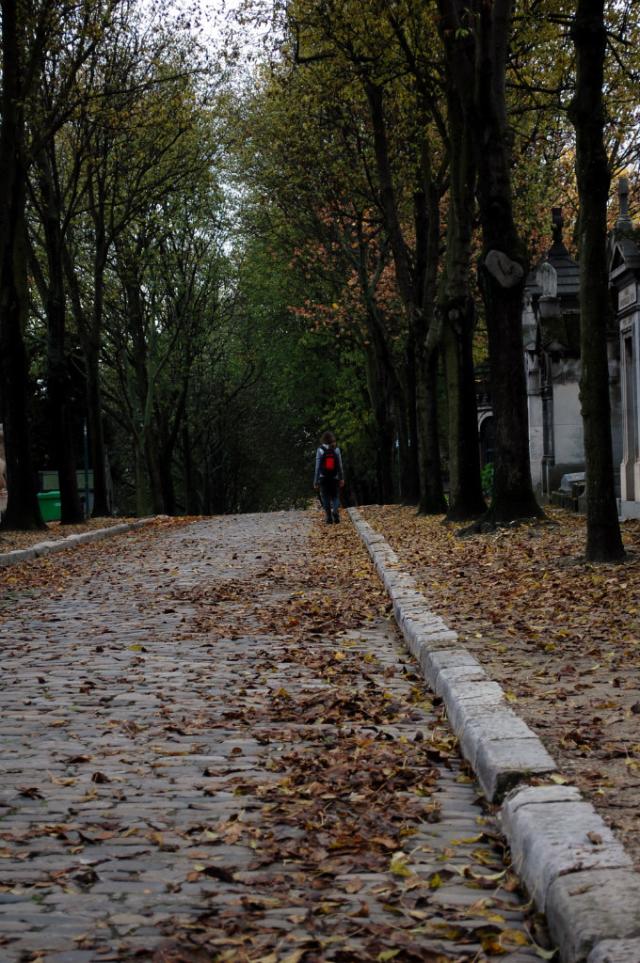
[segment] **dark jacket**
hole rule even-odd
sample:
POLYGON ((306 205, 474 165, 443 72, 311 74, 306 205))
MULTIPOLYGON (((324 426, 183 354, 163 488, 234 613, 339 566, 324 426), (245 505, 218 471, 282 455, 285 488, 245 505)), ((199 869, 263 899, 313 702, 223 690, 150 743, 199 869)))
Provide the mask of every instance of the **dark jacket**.
MULTIPOLYGON (((330 446, 322 444, 316 451, 314 482, 313 481, 314 486, 318 485, 323 479, 321 471, 321 465, 323 454, 328 450, 330 446)), ((339 447, 334 448, 337 459, 337 474, 334 476, 336 480, 340 481, 344 480, 344 475, 341 454, 339 447)))

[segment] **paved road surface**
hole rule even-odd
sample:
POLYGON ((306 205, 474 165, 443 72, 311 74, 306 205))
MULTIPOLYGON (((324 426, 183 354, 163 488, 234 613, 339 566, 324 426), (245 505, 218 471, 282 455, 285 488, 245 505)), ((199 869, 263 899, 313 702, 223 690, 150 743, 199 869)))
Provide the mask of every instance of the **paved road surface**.
MULTIPOLYGON (((528 923, 520 895, 500 887, 510 879, 488 820, 459 761, 448 764, 450 736, 427 700, 391 622, 379 618, 339 639, 321 610, 331 604, 309 580, 313 565, 309 536, 317 520, 301 512, 212 519, 169 531, 124 536, 82 553, 87 567, 53 596, 21 602, 0 620, 2 663, 0 698, 0 960, 69 963, 124 959, 253 960, 484 960, 492 943, 502 942, 509 963, 538 959, 525 943, 528 923), (281 613, 302 602, 319 610, 315 631, 301 642, 297 619, 281 613), (169 947, 190 945, 194 955, 172 956, 169 947)), ((322 538, 348 538, 347 524, 322 538)))

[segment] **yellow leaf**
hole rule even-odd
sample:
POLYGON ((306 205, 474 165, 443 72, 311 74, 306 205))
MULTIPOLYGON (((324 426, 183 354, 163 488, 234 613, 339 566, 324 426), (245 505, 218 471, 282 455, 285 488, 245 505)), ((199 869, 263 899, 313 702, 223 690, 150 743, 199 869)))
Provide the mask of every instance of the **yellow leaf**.
POLYGON ((455 846, 465 844, 473 844, 479 842, 483 838, 483 834, 481 833, 474 836, 469 837, 465 837, 451 840, 450 845, 455 846))
POLYGON ((559 774, 553 773, 555 774, 551 774, 550 779, 555 783, 561 785, 565 785, 569 783, 569 780, 565 777, 559 774))
POLYGON ((403 851, 397 851, 391 858, 389 865, 389 871, 395 875, 403 877, 408 877, 412 875, 412 873, 408 866, 408 857, 403 851))
POLYGON ((494 936, 485 936, 481 938, 481 944, 484 950, 492 955, 503 955, 508 952, 495 938, 494 936))
POLYGON ((394 959, 400 952, 399 948, 398 949, 390 950, 383 951, 378 955, 377 960, 381 963, 385 963, 390 960, 394 959))
POLYGON ((504 930, 500 935, 499 939, 503 945, 506 943, 519 946, 528 946, 530 943, 525 933, 518 930, 504 930))

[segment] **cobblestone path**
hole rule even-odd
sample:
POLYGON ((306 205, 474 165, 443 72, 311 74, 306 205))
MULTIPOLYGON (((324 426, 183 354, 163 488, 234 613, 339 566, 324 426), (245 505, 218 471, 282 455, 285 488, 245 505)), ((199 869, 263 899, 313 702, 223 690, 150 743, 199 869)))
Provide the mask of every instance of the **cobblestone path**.
MULTIPOLYGON (((511 963, 539 960, 529 940, 530 919, 509 874, 493 824, 477 803, 477 790, 452 754, 451 738, 425 693, 389 619, 375 618, 343 635, 331 628, 331 601, 309 587, 313 518, 301 512, 207 520, 170 531, 123 536, 101 550, 76 550, 83 564, 54 596, 21 600, 0 622, 2 665, 0 699, 0 960, 87 963, 102 960, 222 960, 303 963, 325 960, 485 960, 498 953, 511 963), (296 617, 274 616, 300 600, 318 609, 317 629, 301 643, 296 617)), ((352 554, 361 551, 348 523, 320 537, 353 540, 352 554)))

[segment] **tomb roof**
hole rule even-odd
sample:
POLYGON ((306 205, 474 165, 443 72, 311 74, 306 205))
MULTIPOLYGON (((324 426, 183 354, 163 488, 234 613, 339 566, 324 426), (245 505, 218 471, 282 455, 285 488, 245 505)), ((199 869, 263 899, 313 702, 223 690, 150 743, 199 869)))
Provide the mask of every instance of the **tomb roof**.
POLYGON ((640 248, 634 238, 638 235, 629 213, 629 188, 627 178, 621 177, 618 183, 619 215, 608 239, 608 252, 609 270, 614 278, 624 274, 627 269, 634 271, 640 270, 640 248))
POLYGON ((579 266, 577 262, 569 253, 564 243, 563 236, 563 220, 560 208, 552 208, 553 228, 553 243, 548 252, 545 261, 539 263, 530 273, 527 279, 526 286, 533 298, 543 293, 538 277, 538 271, 543 263, 550 263, 557 273, 557 295, 560 300, 566 299, 577 298, 579 290, 579 266))

